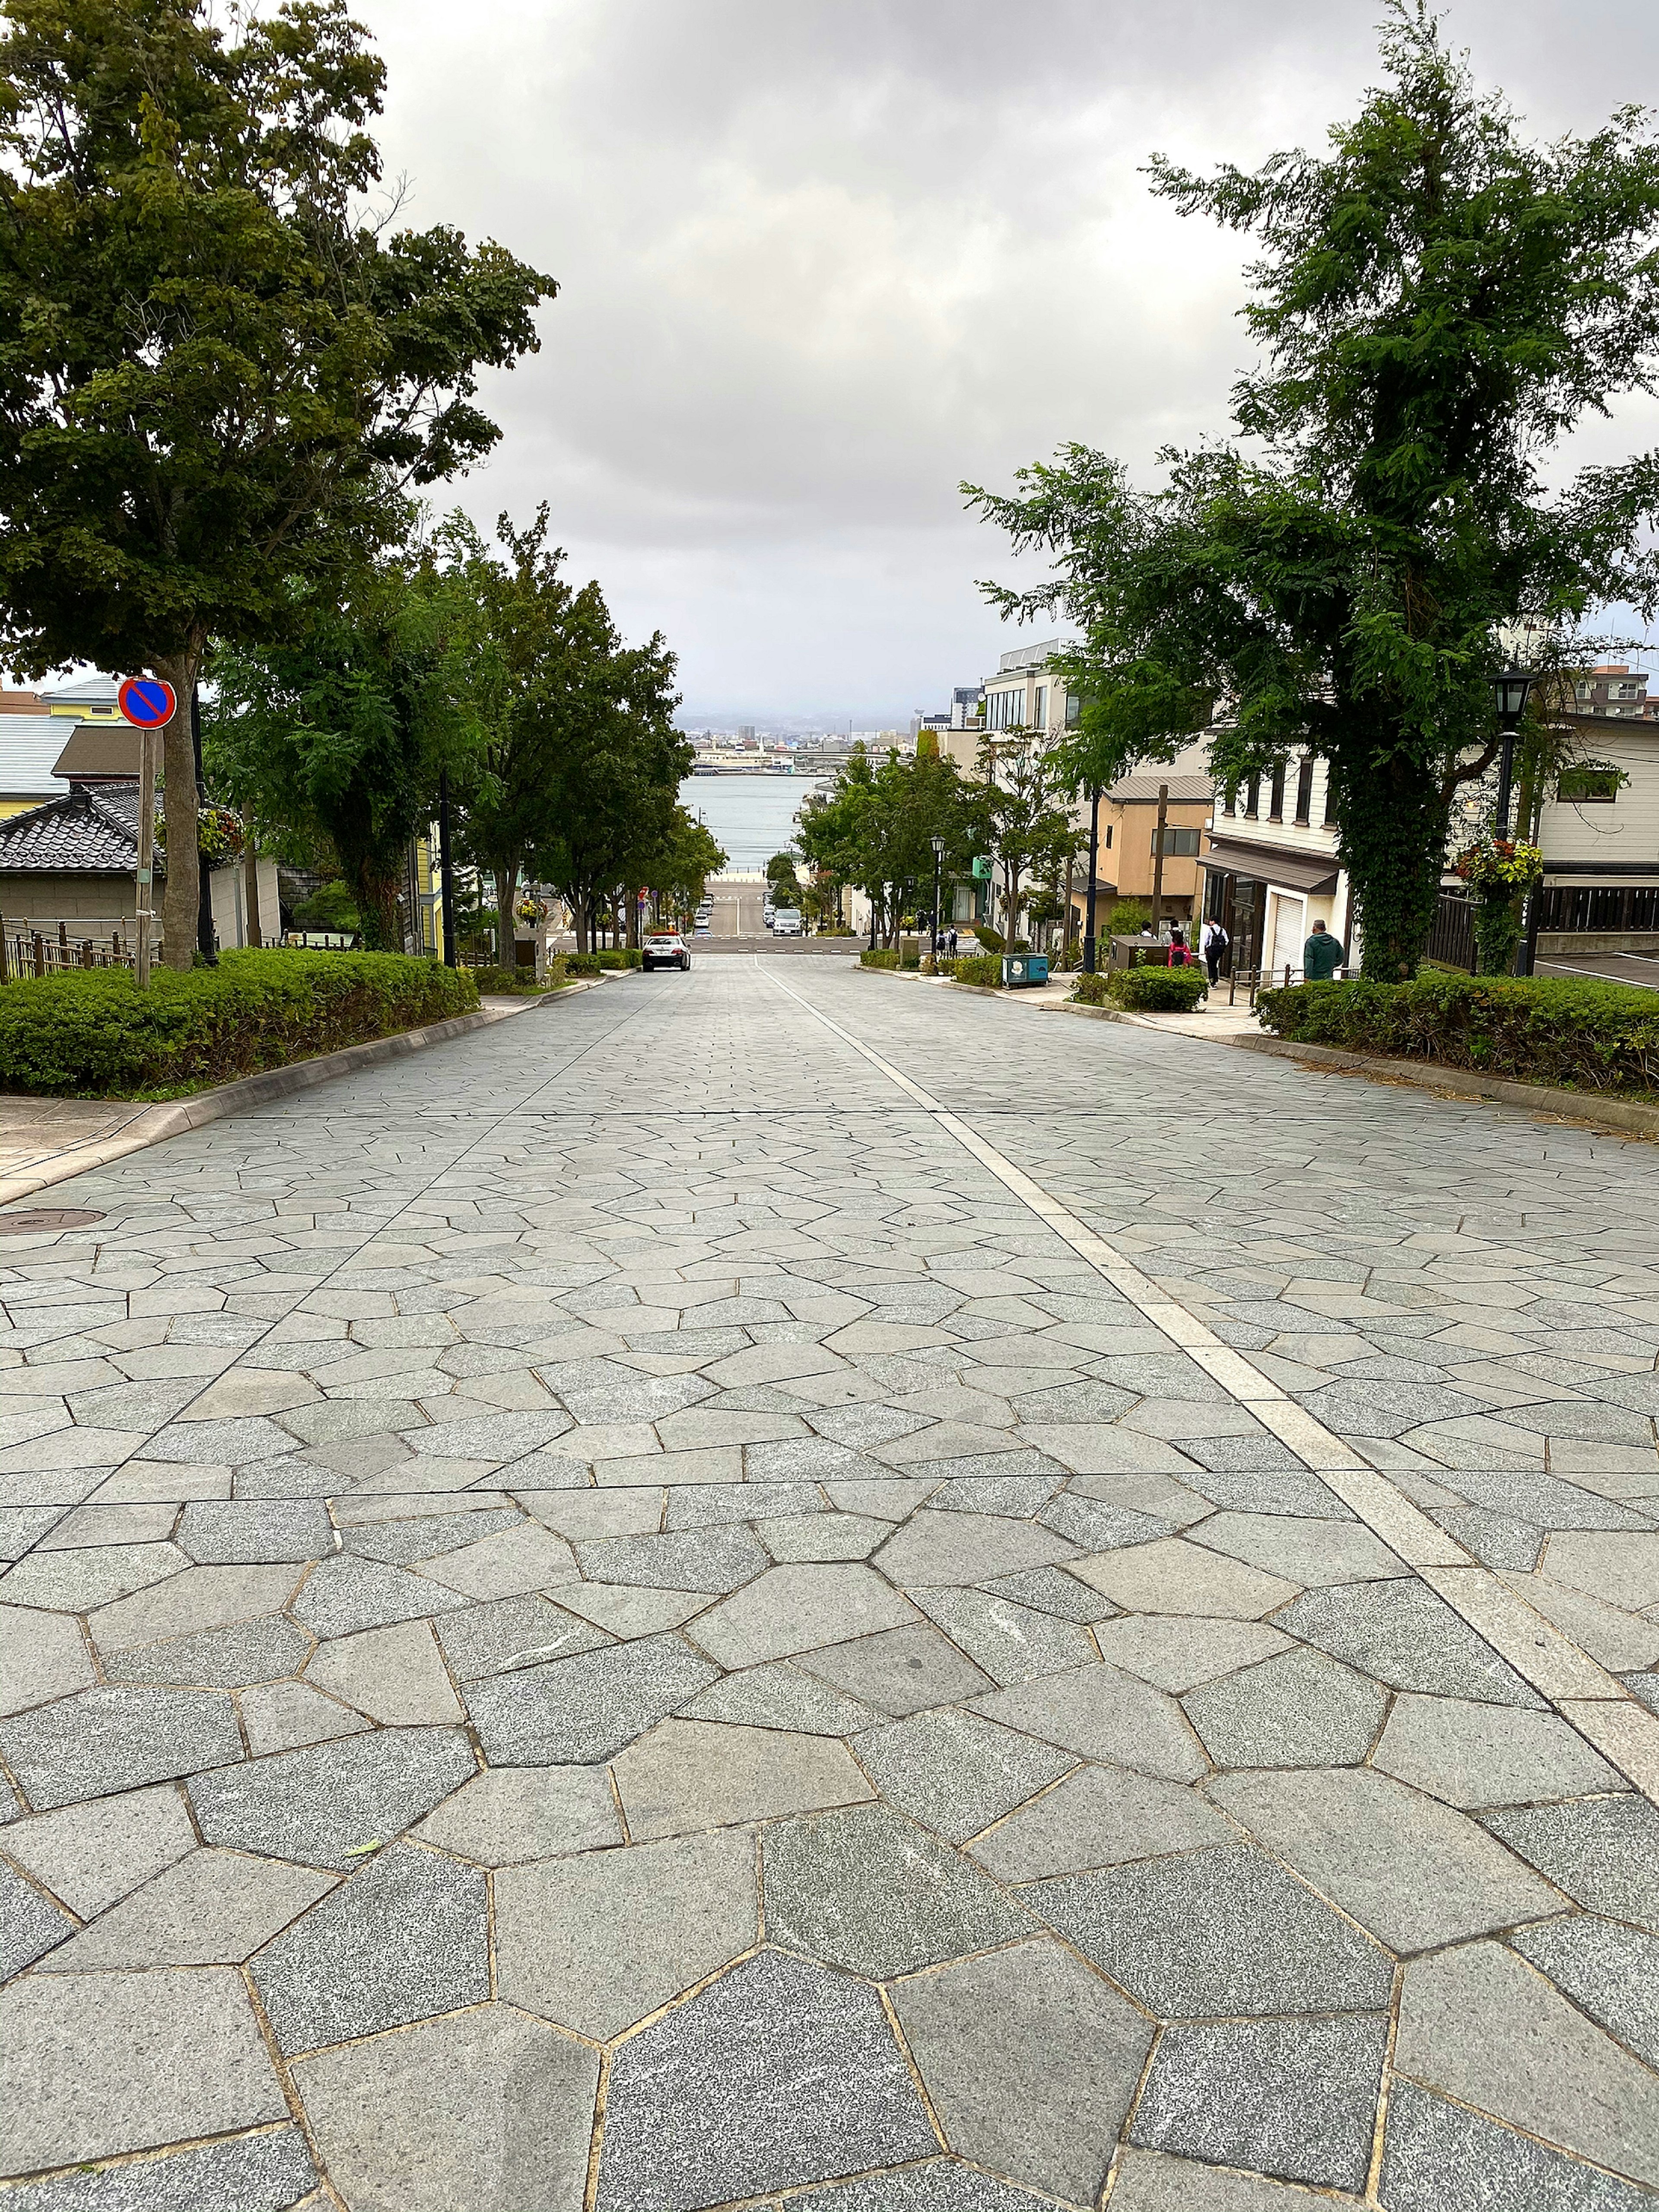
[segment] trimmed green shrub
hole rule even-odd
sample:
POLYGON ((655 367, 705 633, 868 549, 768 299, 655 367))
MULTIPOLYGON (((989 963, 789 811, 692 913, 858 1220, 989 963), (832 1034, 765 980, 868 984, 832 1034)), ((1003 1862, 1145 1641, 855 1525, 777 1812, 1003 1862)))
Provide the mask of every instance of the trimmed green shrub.
POLYGON ((887 950, 866 948, 860 952, 860 965, 867 968, 884 969, 897 969, 900 957, 896 951, 887 950))
POLYGON ((1202 967, 1192 963, 1174 967, 1140 966, 1109 971, 1107 981, 1111 1000, 1127 1010, 1145 1012, 1193 1011, 1207 992, 1207 981, 1202 967))
POLYGON ((1001 987, 1001 961, 998 955, 988 953, 976 956, 958 956, 954 966, 953 979, 958 983, 980 987, 1001 987))
POLYGON ((471 973, 428 959, 399 955, 289 950, 228 951, 216 969, 153 971, 149 989, 142 993, 127 969, 76 971, 15 981, 0 989, 0 1090, 71 1096, 153 1097, 176 1096, 475 1010, 478 995, 471 973))
POLYGON ((613 971, 641 969, 643 961, 643 953, 641 948, 607 948, 588 956, 597 963, 593 972, 603 970, 613 971))
POLYGON ((1144 933, 1149 927, 1151 918, 1150 901, 1135 897, 1115 899, 1106 910, 1103 921, 1103 931, 1106 935, 1137 935, 1144 933))
POLYGON ((975 924, 971 933, 987 952, 1000 955, 1006 948, 1006 940, 1002 933, 987 924, 975 924))
POLYGON ((601 971, 602 956, 596 952, 574 952, 564 956, 567 972, 571 976, 591 977, 598 975, 601 971))
POLYGON ((1096 1006, 1107 1004, 1110 996, 1108 987, 1110 979, 1109 971, 1098 970, 1092 974, 1079 972, 1071 996, 1073 1002, 1096 1006))
POLYGON ((1522 1081, 1589 1091, 1659 1093, 1659 994, 1632 986, 1564 979, 1480 977, 1426 968, 1410 981, 1390 985, 1368 981, 1308 983, 1260 993, 1257 1003, 1261 1024, 1285 1038, 1381 1055, 1425 1060, 1522 1081))

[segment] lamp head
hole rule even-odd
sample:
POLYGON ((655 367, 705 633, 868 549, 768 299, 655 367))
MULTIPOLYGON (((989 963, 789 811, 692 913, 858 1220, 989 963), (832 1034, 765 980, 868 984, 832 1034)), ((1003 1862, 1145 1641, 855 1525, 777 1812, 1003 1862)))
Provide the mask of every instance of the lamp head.
POLYGON ((1500 730, 1511 734, 1518 730, 1534 680, 1530 673, 1510 667, 1500 672, 1492 679, 1500 730))

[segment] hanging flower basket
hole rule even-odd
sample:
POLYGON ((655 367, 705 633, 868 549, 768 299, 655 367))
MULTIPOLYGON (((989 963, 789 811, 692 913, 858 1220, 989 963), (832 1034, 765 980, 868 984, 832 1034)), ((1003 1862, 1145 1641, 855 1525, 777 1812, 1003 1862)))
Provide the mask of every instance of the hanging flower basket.
POLYGON ((1498 839, 1487 832, 1480 836, 1454 860, 1454 868, 1479 899, 1510 900, 1542 882, 1543 856, 1540 848, 1517 841, 1498 839))

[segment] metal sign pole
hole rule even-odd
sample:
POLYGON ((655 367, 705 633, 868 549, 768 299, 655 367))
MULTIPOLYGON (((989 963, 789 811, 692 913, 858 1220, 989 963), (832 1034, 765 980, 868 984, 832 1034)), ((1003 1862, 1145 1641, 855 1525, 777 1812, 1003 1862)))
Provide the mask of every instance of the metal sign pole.
POLYGON ((149 728, 139 728, 139 770, 136 906, 135 975, 137 988, 147 989, 149 982, 153 908, 153 863, 155 792, 154 738, 149 728))

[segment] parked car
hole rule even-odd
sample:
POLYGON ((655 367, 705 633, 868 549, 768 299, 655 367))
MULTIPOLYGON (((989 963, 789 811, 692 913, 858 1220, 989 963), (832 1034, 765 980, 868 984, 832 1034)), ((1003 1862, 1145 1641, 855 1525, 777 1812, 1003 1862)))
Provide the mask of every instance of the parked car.
POLYGON ((657 967, 677 967, 682 970, 689 970, 691 964, 691 954, 682 935, 678 933, 658 932, 647 934, 643 940, 641 966, 647 971, 657 967))
POLYGON ((774 933, 781 936, 799 936, 804 934, 804 926, 800 913, 796 909, 779 908, 775 913, 771 925, 774 933))

